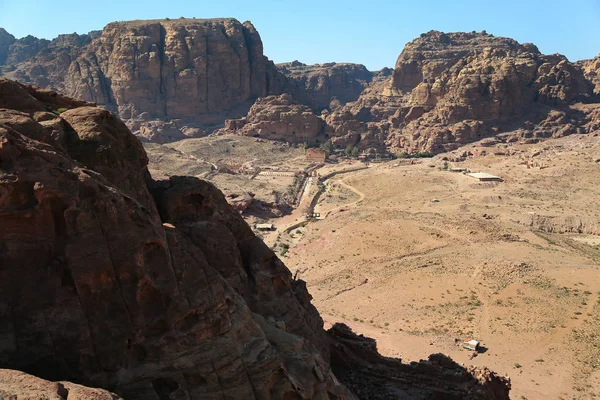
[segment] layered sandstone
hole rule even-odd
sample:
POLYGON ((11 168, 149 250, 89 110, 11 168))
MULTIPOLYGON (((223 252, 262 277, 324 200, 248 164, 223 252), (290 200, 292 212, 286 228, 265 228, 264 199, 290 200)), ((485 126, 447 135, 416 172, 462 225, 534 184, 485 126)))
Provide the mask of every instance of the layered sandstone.
MULTIPOLYGON (((296 100, 311 107, 316 111, 324 109, 335 109, 349 102, 357 100, 361 93, 370 83, 374 78, 375 74, 367 69, 364 65, 347 63, 331 63, 308 65, 296 61, 288 63, 277 64, 278 69, 293 82, 292 92, 296 100)), ((378 76, 387 72, 383 71, 378 76)))
POLYGON ((583 61, 579 63, 583 69, 586 77, 588 79, 593 83, 596 96, 600 97, 600 56, 598 56, 593 59, 583 61))
POLYGON ((329 370, 327 346, 321 320, 304 286, 292 280, 290 272, 257 237, 214 186, 193 178, 176 178, 163 182, 148 182, 147 159, 140 143, 117 118, 105 110, 70 101, 55 94, 45 101, 46 95, 0 79, 0 161, 3 173, 0 179, 0 279, 4 285, 0 291, 0 367, 19 369, 53 381, 66 379, 112 390, 128 398, 286 398, 346 398, 343 388, 336 383, 329 370), (46 111, 60 105, 70 108, 59 116, 46 111))
POLYGON ((159 142, 205 135, 204 127, 221 123, 227 117, 245 115, 255 98, 281 92, 287 81, 263 54, 262 40, 251 22, 241 23, 234 19, 166 19, 168 20, 116 22, 107 25, 100 34, 95 32, 88 35, 62 35, 50 42, 31 37, 15 40, 12 36, 0 34, 0 58, 4 53, 5 43, 12 42, 6 52, 5 70, 11 70, 10 75, 21 81, 55 89, 97 104, 118 114, 136 133, 159 142))
POLYGON ((226 120, 224 128, 217 133, 236 134, 263 138, 265 139, 285 141, 291 143, 305 143, 313 145, 324 141, 322 120, 307 106, 295 102, 291 95, 287 94, 276 96, 270 96, 258 99, 253 105, 245 118, 234 120, 226 120))
POLYGON ((0 371, 0 393, 10 397, 24 396, 24 389, 56 398, 107 398, 104 392, 55 381, 69 380, 114 392, 128 399, 197 399, 246 398, 355 399, 354 395, 339 383, 330 367, 339 368, 343 381, 355 387, 354 372, 363 376, 361 385, 380 385, 382 378, 426 399, 439 398, 439 393, 461 394, 465 399, 480 399, 475 394, 496 392, 496 386, 503 388, 494 399, 506 399, 509 382, 490 373, 480 380, 478 371, 442 364, 429 368, 427 362, 408 366, 379 357, 370 341, 371 352, 365 353, 348 344, 351 334, 327 334, 303 281, 292 279, 291 273, 227 202, 222 193, 209 183, 190 177, 175 177, 159 182, 149 179, 146 155, 139 141, 114 114, 90 104, 0 79, 0 338, 0 367, 21 370, 43 380, 12 371, 0 371), (368 365, 386 373, 369 381, 368 365), (345 347, 354 364, 339 356, 345 347), (401 382, 394 378, 400 372, 404 377, 401 382))
POLYGON ((407 44, 397 61, 392 78, 387 83, 379 83, 365 90, 357 101, 332 114, 326 119, 331 135, 341 137, 344 142, 355 141, 359 147, 362 135, 377 135, 391 148, 402 152, 428 151, 439 152, 452 149, 461 144, 518 127, 526 121, 535 124, 544 119, 550 110, 565 110, 574 103, 593 100, 592 88, 581 69, 560 55, 543 56, 533 44, 520 44, 512 39, 495 37, 486 33, 445 33, 432 31, 407 44))

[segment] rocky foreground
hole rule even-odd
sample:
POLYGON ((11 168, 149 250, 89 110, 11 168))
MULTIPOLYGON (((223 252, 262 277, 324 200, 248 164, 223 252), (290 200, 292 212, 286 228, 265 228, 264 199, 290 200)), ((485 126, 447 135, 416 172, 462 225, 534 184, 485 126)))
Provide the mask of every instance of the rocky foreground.
POLYGON ((127 399, 296 398, 310 399, 405 398, 507 399, 511 382, 483 368, 463 368, 442 355, 411 365, 377 355, 375 343, 338 325, 327 333, 303 281, 292 279, 291 273, 227 203, 222 193, 209 183, 190 177, 173 177, 165 181, 153 181, 148 174, 146 153, 124 123, 102 108, 0 78, 0 369, 0 392, 4 397, 21 396, 32 389, 39 398, 109 398, 106 392, 82 388, 62 381, 106 389, 127 399))

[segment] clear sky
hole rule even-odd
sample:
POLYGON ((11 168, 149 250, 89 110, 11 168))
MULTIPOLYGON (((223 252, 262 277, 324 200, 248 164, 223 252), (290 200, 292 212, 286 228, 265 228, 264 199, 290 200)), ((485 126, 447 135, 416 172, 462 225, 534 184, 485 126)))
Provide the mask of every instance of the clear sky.
POLYGON ((122 1, 108 0, 94 1, 76 0, 0 0, 0 26, 17 37, 31 35, 50 39, 61 33, 86 33, 91 30, 99 30, 109 22, 121 20, 190 17, 202 18, 219 17, 234 17, 241 21, 251 20, 261 34, 266 55, 276 62, 285 62, 297 59, 308 64, 334 61, 362 63, 372 70, 393 66, 404 45, 422 33, 434 29, 446 32, 484 30, 494 35, 511 37, 521 42, 534 42, 543 53, 563 53, 572 61, 600 55, 600 0, 480 0, 476 1, 446 0, 397 1, 391 0, 317 0, 294 1, 288 0, 188 0, 178 1, 168 0, 122 1))

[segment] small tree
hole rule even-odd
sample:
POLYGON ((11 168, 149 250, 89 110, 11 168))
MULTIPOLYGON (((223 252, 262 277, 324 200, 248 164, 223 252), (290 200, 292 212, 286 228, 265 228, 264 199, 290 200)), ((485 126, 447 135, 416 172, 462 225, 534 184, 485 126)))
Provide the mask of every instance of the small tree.
POLYGON ((354 147, 351 152, 351 155, 353 158, 357 158, 358 157, 359 151, 358 149, 354 147))
POLYGON ((345 149, 344 151, 345 155, 349 157, 350 156, 351 156, 353 148, 355 147, 351 145, 348 145, 345 149))
POLYGON ((321 149, 325 151, 328 155, 332 153, 333 151, 333 145, 331 141, 332 140, 327 140, 326 142, 321 145, 321 149))

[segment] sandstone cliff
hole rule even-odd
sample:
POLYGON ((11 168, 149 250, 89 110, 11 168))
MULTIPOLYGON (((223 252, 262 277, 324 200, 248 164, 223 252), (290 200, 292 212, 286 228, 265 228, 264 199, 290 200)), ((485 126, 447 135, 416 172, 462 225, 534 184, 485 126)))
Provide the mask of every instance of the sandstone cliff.
POLYGON ((344 389, 333 379, 328 366, 328 348, 320 317, 310 302, 304 286, 292 280, 290 272, 256 236, 213 185, 193 178, 176 178, 163 182, 148 182, 147 159, 140 142, 110 112, 44 92, 40 93, 0 79, 0 108, 10 108, 0 111, 0 266, 0 311, 0 367, 19 369, 50 380, 72 380, 113 390, 128 399, 171 398, 317 398, 322 397, 345 398, 344 389), (68 108, 60 117, 47 111, 68 108))
MULTIPOLYGON (((44 90, 28 87, 0 78, 0 368, 17 369, 51 381, 72 380, 82 384, 107 389, 129 399, 282 399, 354 399, 354 395, 338 382, 331 368, 338 368, 348 385, 369 394, 385 380, 427 400, 448 394, 466 399, 508 399, 509 381, 487 372, 480 380, 482 370, 429 362, 406 365, 379 357, 371 341, 367 354, 349 332, 326 334, 303 281, 292 279, 291 273, 227 203, 222 193, 209 183, 190 177, 174 177, 157 183, 149 178, 146 155, 141 145, 120 120, 106 110, 44 90), (375 367, 380 373, 371 382, 367 370, 375 367), (352 356, 352 365, 339 355, 341 350, 352 356), (357 384, 354 373, 364 376, 357 384), (481 393, 495 393, 483 398, 481 393)), ((78 387, 69 396, 71 384, 54 384, 0 369, 0 392, 16 397, 23 386, 14 384, 16 378, 30 387, 40 386, 51 398, 106 397, 106 392, 78 387)))
POLYGON ((3 53, 4 43, 12 42, 7 50, 5 74, 21 81, 55 89, 97 104, 116 113, 125 120, 130 128, 146 137, 159 142, 204 135, 206 126, 221 123, 227 117, 244 115, 256 97, 281 92, 287 81, 264 55, 260 36, 250 22, 241 23, 234 19, 178 19, 170 20, 118 22, 107 25, 101 34, 79 35, 62 35, 50 42, 30 37, 17 40, 0 32, 0 58, 3 53))
POLYGON ((278 64, 278 69, 291 80, 291 92, 296 100, 311 107, 316 111, 337 109, 349 102, 356 101, 364 89, 370 84, 374 77, 378 78, 391 72, 385 70, 375 73, 368 71, 365 65, 345 63, 332 63, 308 65, 295 61, 294 62, 278 64))
POLYGON ((590 80, 594 86, 594 91, 596 95, 600 99, 600 55, 591 60, 587 60, 577 63, 582 67, 585 74, 586 78, 590 80))
POLYGON ((226 120, 225 127, 216 133, 239 134, 273 140, 285 141, 291 143, 305 143, 314 145, 324 141, 322 120, 307 106, 295 102, 290 94, 283 94, 279 96, 270 96, 258 99, 253 105, 245 118, 234 120, 226 120))
POLYGON ((527 124, 534 126, 544 120, 551 110, 558 110, 569 117, 569 106, 580 101, 590 102, 593 98, 592 87, 580 68, 559 55, 542 55, 534 45, 519 43, 511 39, 495 37, 486 33, 445 33, 432 31, 407 44, 397 61, 392 77, 387 83, 379 83, 365 90, 357 101, 330 115, 326 120, 329 126, 328 132, 343 142, 352 142, 359 147, 366 148, 372 145, 361 140, 363 136, 371 137, 376 136, 392 149, 405 152, 426 151, 441 152, 479 138, 518 128, 527 124))

